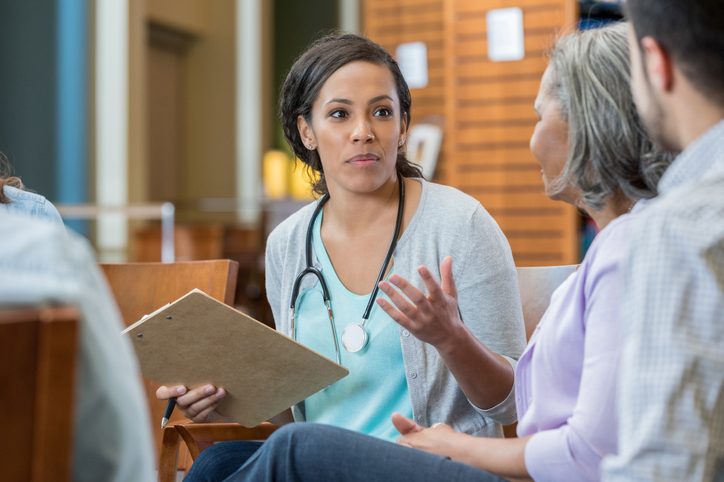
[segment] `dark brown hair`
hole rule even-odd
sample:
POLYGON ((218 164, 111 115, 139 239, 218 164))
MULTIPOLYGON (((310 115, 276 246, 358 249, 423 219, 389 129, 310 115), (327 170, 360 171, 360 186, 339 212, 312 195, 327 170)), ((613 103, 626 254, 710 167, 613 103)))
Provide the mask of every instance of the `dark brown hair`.
MULTIPOLYGON (((334 34, 323 37, 316 41, 296 60, 286 78, 281 90, 279 112, 285 138, 295 155, 307 166, 318 174, 318 179, 312 186, 315 193, 319 195, 327 194, 327 187, 322 165, 317 150, 308 150, 303 142, 297 126, 297 120, 300 115, 311 125, 312 106, 326 80, 341 67, 355 61, 364 61, 386 66, 393 76, 402 113, 409 127, 411 116, 411 97, 410 92, 397 63, 384 48, 368 39, 354 34, 334 34)), ((404 177, 422 177, 422 172, 419 166, 409 161, 405 155, 403 147, 398 148, 396 166, 398 174, 404 177)))
POLYGON ((0 152, 0 204, 9 204, 13 202, 4 194, 4 186, 9 186, 21 189, 25 189, 20 179, 20 178, 10 175, 12 170, 10 165, 5 155, 0 152))
POLYGON ((652 36, 669 54, 695 88, 702 94, 712 99, 720 106, 724 106, 724 2, 720 0, 628 0, 625 5, 626 16, 632 23, 639 41, 644 37, 652 36))

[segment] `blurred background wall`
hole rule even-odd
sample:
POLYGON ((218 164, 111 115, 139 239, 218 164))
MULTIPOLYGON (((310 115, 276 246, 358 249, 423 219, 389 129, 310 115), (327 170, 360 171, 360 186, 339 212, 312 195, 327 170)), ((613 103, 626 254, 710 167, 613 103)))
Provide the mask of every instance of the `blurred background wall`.
POLYGON ((103 261, 160 259, 160 223, 121 212, 109 213, 108 208, 174 203, 178 259, 263 253, 265 235, 283 218, 311 200, 302 172, 294 169, 277 118, 278 91, 293 60, 317 37, 336 28, 364 33, 398 57, 401 48, 421 43, 426 82, 413 86, 413 124, 435 125, 443 134, 432 179, 456 187, 479 199, 497 220, 511 243, 517 265, 567 264, 579 261, 596 230, 573 209, 549 201, 543 196, 538 166, 526 147, 536 121, 531 106, 546 62, 543 53, 558 32, 572 28, 590 28, 621 17, 619 0, 28 0, 0 2, 0 148, 27 186, 61 206, 87 204, 100 210, 88 220, 67 220, 69 225, 89 237, 103 261), (501 62, 488 58, 488 12, 505 8, 520 9, 525 40, 522 58, 501 62))

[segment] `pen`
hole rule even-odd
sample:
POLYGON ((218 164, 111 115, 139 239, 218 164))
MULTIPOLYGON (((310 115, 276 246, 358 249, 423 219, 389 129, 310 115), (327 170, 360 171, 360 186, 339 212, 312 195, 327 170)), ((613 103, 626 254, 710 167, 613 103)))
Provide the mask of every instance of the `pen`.
POLYGON ((171 397, 168 401, 162 420, 161 428, 162 427, 163 429, 168 422, 175 407, 176 403, 176 397, 171 397))

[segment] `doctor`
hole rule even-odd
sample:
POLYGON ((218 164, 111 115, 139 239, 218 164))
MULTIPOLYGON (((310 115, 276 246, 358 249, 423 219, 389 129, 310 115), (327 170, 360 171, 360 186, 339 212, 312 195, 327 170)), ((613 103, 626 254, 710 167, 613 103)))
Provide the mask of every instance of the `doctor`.
MULTIPOLYGON (((319 177, 313 189, 321 198, 288 218, 269 237, 266 254, 267 294, 278 330, 350 369, 350 375, 295 407, 275 418, 273 422, 312 421, 343 427, 393 442, 400 435, 389 420, 393 412, 403 413, 424 427, 437 423, 451 424, 459 431, 479 436, 502 437, 502 426, 516 421, 513 381, 514 366, 526 343, 514 264, 509 245, 494 220, 476 200, 452 188, 425 182, 417 166, 405 159, 404 146, 411 113, 411 94, 394 59, 379 45, 356 35, 337 35, 319 39, 294 64, 282 89, 280 110, 285 136, 297 157, 319 177)), ((219 419, 214 409, 225 395, 223 389, 209 386, 188 391, 183 387, 160 387, 158 398, 174 396, 186 416, 200 423, 219 419)), ((213 454, 233 453, 245 443, 230 442, 216 445, 193 465, 220 467, 213 454)))

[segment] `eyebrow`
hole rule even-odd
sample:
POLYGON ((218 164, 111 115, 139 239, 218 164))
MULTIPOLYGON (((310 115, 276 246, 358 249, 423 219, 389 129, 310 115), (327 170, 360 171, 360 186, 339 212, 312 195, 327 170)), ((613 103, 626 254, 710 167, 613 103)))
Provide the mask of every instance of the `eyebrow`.
MULTIPOLYGON (((327 105, 333 103, 340 103, 350 105, 354 103, 348 99, 338 98, 334 98, 330 100, 324 105, 327 105)), ((390 96, 385 94, 386 95, 381 95, 372 99, 367 104, 370 105, 380 101, 384 99, 394 100, 390 96)))

